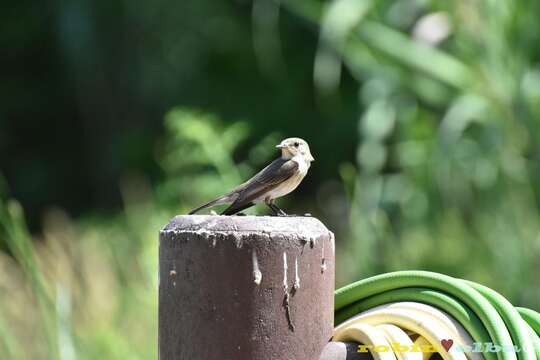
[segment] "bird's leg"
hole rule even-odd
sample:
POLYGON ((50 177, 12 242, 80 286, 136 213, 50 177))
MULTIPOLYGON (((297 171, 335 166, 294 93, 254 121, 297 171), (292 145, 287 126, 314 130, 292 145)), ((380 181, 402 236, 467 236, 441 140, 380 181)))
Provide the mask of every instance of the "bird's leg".
POLYGON ((268 207, 272 210, 272 215, 275 216, 280 216, 279 208, 278 210, 275 205, 272 203, 267 203, 268 207))
POLYGON ((295 217, 298 215, 294 214, 289 214, 285 213, 285 211, 278 207, 272 200, 271 202, 273 207, 275 210, 277 216, 288 217, 295 217))
POLYGON ((274 204, 275 208, 276 206, 277 212, 277 216, 287 217, 288 216, 292 216, 290 215, 289 215, 282 210, 282 209, 278 207, 274 204))
POLYGON ((272 200, 268 198, 267 198, 265 199, 264 200, 265 204, 272 210, 274 216, 277 216, 277 213, 275 208, 274 208, 272 200))
POLYGON ((291 216, 286 213, 280 208, 278 206, 274 204, 274 205, 277 210, 278 216, 282 216, 286 217, 287 216, 291 216))
POLYGON ((276 216, 287 216, 287 214, 274 203, 273 200, 268 200, 264 202, 267 204, 266 205, 273 211, 273 215, 276 216))

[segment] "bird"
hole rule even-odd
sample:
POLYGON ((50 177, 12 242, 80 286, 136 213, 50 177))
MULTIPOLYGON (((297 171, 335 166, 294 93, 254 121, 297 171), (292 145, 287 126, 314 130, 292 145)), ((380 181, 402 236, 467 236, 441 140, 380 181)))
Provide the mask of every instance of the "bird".
POLYGON ((276 159, 250 179, 227 193, 194 209, 189 212, 190 215, 194 214, 203 209, 217 205, 226 204, 231 204, 220 215, 233 215, 258 203, 264 202, 272 211, 274 216, 289 216, 275 204, 274 200, 290 193, 297 187, 306 175, 310 167, 311 163, 315 160, 306 141, 297 137, 292 137, 283 140, 275 147, 281 150, 281 156, 276 159))

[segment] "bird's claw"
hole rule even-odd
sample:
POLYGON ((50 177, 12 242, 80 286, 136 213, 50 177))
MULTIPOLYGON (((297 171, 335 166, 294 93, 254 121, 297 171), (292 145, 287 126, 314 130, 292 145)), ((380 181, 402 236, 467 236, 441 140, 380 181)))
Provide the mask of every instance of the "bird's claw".
POLYGON ((279 209, 278 211, 275 211, 273 215, 279 217, 285 217, 289 216, 288 214, 283 211, 284 210, 279 209))
MULTIPOLYGON (((296 214, 288 214, 283 211, 284 210, 280 210, 273 213, 273 216, 282 217, 298 217, 298 215, 296 214)), ((306 213, 301 216, 305 217, 312 217, 312 214, 310 213, 306 213)))

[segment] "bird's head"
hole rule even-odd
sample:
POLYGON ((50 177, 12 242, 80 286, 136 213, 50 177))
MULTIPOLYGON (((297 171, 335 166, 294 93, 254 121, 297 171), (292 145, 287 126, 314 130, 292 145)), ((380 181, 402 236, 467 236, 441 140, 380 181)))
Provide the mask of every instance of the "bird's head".
POLYGON ((295 156, 302 156, 306 161, 310 162, 314 161, 314 159, 310 152, 309 146, 308 146, 307 142, 300 138, 288 138, 284 140, 276 147, 282 150, 282 157, 289 159, 295 156))

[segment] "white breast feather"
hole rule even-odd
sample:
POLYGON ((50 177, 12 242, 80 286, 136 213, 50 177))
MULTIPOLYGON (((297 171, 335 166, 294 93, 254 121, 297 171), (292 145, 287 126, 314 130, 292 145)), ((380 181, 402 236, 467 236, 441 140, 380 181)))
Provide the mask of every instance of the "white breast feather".
POLYGON ((275 199, 286 195, 294 190, 300 183, 307 173, 310 166, 310 162, 305 161, 302 157, 298 156, 291 159, 299 165, 297 173, 290 178, 267 193, 262 197, 256 200, 256 202, 262 201, 267 198, 275 199))

